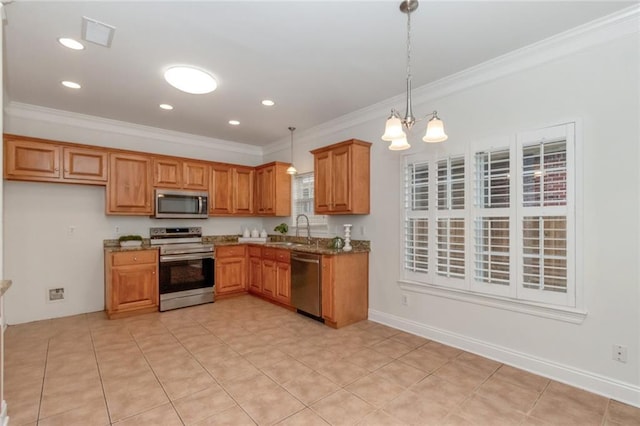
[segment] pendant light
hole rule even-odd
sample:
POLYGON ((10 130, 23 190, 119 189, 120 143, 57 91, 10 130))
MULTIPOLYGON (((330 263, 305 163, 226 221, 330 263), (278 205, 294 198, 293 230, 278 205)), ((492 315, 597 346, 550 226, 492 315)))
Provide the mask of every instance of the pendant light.
POLYGON ((293 132, 297 129, 294 127, 288 127, 289 132, 290 130, 291 136, 291 165, 287 168, 286 173, 292 175, 296 175, 297 171, 293 164, 293 132))
MULTIPOLYGON (((399 8, 402 12, 407 14, 407 79, 406 83, 407 91, 405 116, 401 118, 399 112, 392 108, 391 113, 386 122, 384 135, 380 139, 391 142, 389 150, 404 150, 411 147, 407 140, 407 134, 416 122, 422 120, 414 118, 412 110, 411 88, 411 13, 417 9, 419 4, 418 0, 406 0, 401 3, 399 8)), ((444 131, 444 125, 437 115, 437 111, 434 111, 423 118, 427 118, 431 117, 427 124, 427 129, 425 135, 422 139, 425 142, 432 143, 445 141, 448 137, 444 131)))

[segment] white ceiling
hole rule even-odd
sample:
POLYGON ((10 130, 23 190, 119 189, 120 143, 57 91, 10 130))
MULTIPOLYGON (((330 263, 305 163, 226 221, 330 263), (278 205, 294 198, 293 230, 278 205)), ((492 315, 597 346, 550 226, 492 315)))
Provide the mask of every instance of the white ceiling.
MULTIPOLYGON (((406 16, 398 10, 399 1, 159 1, 153 2, 77 1, 73 2, 16 0, 5 7, 5 95, 7 100, 254 145, 264 145, 288 137, 288 125, 303 130, 405 92, 406 16), (161 77, 166 68, 175 64, 191 64, 210 71, 218 79, 219 89, 207 95, 188 95, 169 86, 161 77), (63 36, 81 39, 81 22, 83 15, 117 27, 111 49, 85 42, 86 50, 74 52, 59 45, 56 38, 63 36), (84 88, 75 92, 58 84, 63 80, 78 81, 84 88), (276 106, 268 110, 259 103, 264 98, 274 99, 276 106), (159 102, 175 105, 171 112, 158 109, 159 102), (230 118, 242 121, 238 128, 228 125, 230 118)), ((511 1, 423 1, 412 17, 412 51, 413 87, 418 87, 628 6, 634 2, 595 1, 533 2, 511 1)))

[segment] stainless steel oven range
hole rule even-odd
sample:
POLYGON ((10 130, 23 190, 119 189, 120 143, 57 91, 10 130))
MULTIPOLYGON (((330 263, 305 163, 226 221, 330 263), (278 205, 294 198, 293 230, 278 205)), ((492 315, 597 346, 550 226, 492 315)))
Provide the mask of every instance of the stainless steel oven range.
POLYGON ((151 245, 160 249, 159 272, 160 311, 164 311, 189 306, 214 302, 214 245, 202 243, 202 227, 185 227, 183 228, 150 228, 150 237, 151 245))

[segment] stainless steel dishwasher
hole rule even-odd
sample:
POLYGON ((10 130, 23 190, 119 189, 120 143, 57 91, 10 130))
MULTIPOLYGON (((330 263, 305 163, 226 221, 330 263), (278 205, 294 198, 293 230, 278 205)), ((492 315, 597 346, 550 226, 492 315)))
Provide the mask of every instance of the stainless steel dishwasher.
POLYGON ((291 301, 293 306, 300 312, 308 314, 319 319, 322 317, 321 300, 321 255, 292 251, 291 256, 291 301))

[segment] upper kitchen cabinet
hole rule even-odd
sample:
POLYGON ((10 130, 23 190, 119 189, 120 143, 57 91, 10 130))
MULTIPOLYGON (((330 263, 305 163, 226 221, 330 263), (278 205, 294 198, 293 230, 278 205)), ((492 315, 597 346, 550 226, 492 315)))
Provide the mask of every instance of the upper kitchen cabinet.
POLYGON ((256 168, 256 185, 255 189, 256 197, 256 214, 263 216, 290 216, 291 212, 291 175, 287 174, 286 171, 290 164, 278 162, 272 162, 256 168))
POLYGON ((98 148, 94 149, 90 148, 41 139, 10 135, 5 135, 4 174, 6 179, 51 182, 105 185, 107 180, 107 151, 98 148))
POLYGON ((120 153, 112 153, 109 157, 109 170, 110 178, 107 184, 107 199, 106 214, 132 215, 149 215, 153 214, 151 178, 151 161, 150 156, 120 153))
POLYGON ((315 181, 314 186, 314 206, 316 214, 370 214, 370 151, 371 143, 366 142, 355 139, 345 141, 311 151, 314 156, 315 181))
POLYGON ((232 215, 245 216, 252 215, 254 211, 253 193, 255 172, 253 167, 237 166, 229 164, 212 164, 210 172, 210 204, 209 211, 210 215, 232 215))
POLYGON ((154 157, 153 162, 154 180, 153 178, 154 187, 208 191, 209 187, 209 163, 194 161, 183 160, 178 158, 166 157, 154 157))

